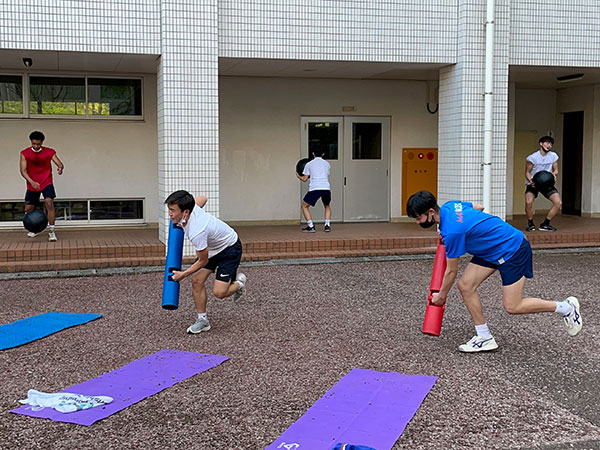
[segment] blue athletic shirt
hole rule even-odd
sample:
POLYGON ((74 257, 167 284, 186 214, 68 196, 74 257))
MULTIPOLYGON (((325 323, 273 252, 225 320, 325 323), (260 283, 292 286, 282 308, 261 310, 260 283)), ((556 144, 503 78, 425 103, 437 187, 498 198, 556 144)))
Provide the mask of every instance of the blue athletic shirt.
POLYGON ((520 247, 524 238, 523 233, 498 217, 480 211, 473 208, 473 204, 468 202, 448 201, 440 209, 440 231, 446 250, 447 258, 457 258, 467 253, 481 258, 493 264, 502 264, 513 256, 520 247))

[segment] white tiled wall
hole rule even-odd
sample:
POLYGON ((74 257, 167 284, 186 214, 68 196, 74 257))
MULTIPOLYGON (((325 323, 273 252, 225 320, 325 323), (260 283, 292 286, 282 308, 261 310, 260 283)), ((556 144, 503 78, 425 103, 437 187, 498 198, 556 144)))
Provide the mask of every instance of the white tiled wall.
POLYGON ((0 0, 0 48, 7 49, 101 52, 115 52, 139 54, 158 54, 160 49, 160 0, 0 0))
POLYGON ((219 0, 219 55, 225 57, 308 59, 325 60, 429 62, 454 62, 457 39, 457 0, 381 0, 368 2, 356 0, 219 0))
POLYGON ((510 64, 519 65, 562 66, 598 67, 600 63, 600 2, 596 0, 535 0, 510 0, 511 16, 510 41, 510 64))
MULTIPOLYGON (((208 196, 209 200, 206 209, 210 212, 218 215, 219 209, 218 100, 218 35, 217 0, 161 0, 162 52, 158 76, 158 122, 159 156, 158 172, 159 188, 160 237, 165 243, 168 224, 167 210, 163 203, 167 196, 175 190, 184 189, 196 196, 200 194, 208 196)), ((188 242, 184 250, 187 255, 194 253, 188 242)))
MULTIPOLYGON (((183 189, 209 196, 208 211, 219 214, 218 57, 245 58, 270 58, 421 63, 446 63, 440 74, 439 143, 440 152, 439 189, 440 202, 451 199, 481 201, 483 138, 483 98, 485 31, 485 2, 468 0, 383 0, 371 2, 360 0, 0 0, 0 49, 14 49, 149 54, 161 55, 157 78, 159 146, 158 167, 161 239, 165 239, 167 216, 162 201, 172 190, 183 189)), ((508 80, 508 64, 600 67, 600 2, 596 0, 496 0, 492 211, 501 216, 505 215, 508 80)))
MULTIPOLYGON (((483 172, 480 165, 483 161, 484 125, 485 22, 486 18, 486 2, 477 3, 462 1, 459 7, 459 36, 457 64, 441 69, 440 78, 438 197, 440 205, 449 200, 461 200, 482 203, 483 172)), ((495 15, 495 69, 493 99, 494 105, 492 151, 492 180, 491 213, 505 217, 507 116, 508 86, 508 35, 509 19, 508 0, 497 0, 495 15)))

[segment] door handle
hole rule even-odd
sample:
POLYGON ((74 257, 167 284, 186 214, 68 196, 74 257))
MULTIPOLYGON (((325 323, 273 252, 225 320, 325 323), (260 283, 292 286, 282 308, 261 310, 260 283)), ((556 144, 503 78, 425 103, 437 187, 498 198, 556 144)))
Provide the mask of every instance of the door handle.
POLYGON ((346 177, 344 177, 344 187, 346 184, 346 177))

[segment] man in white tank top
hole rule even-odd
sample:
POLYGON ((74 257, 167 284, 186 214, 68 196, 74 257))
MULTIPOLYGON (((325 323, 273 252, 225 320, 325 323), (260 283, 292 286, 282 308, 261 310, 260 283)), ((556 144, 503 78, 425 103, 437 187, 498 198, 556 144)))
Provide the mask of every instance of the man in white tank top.
POLYGON ((302 202, 302 212, 307 222, 307 226, 301 230, 304 232, 316 232, 309 208, 314 207, 320 198, 324 206, 324 216, 325 220, 324 231, 327 232, 331 231, 330 223, 331 217, 331 209, 330 205, 331 199, 331 193, 329 180, 330 168, 330 163, 323 159, 323 151, 317 150, 313 152, 314 158, 305 165, 302 176, 296 173, 297 178, 304 182, 310 179, 309 189, 302 202))
POLYGON ((556 228, 550 225, 550 221, 558 212, 562 205, 561 197, 558 191, 554 186, 544 191, 539 190, 535 185, 533 178, 535 174, 541 171, 547 171, 552 173, 556 179, 558 172, 558 155, 550 150, 553 148, 554 139, 550 136, 542 136, 539 141, 540 149, 528 156, 526 161, 525 176, 526 191, 525 194, 525 210, 528 221, 525 231, 535 231, 535 226, 533 220, 533 203, 539 192, 540 192, 553 203, 544 221, 539 227, 539 231, 556 231, 556 228))
POLYGON ((174 281, 180 281, 189 276, 193 276, 192 292, 198 315, 197 320, 186 331, 194 334, 210 330, 210 324, 208 320, 206 311, 207 297, 205 282, 211 274, 215 272, 215 279, 213 287, 214 296, 221 299, 231 296, 235 302, 245 293, 246 276, 242 273, 237 273, 242 254, 242 245, 235 230, 225 223, 202 209, 208 199, 204 196, 194 197, 186 191, 182 190, 173 193, 166 199, 165 203, 168 207, 170 220, 175 224, 183 228, 185 234, 195 247, 197 254, 197 260, 184 271, 174 271, 172 277, 174 281))

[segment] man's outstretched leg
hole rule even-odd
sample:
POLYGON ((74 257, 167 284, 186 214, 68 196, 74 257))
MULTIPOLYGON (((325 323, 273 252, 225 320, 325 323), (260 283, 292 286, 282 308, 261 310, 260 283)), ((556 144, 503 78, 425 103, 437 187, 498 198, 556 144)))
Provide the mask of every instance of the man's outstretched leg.
POLYGON ((522 294, 525 281, 525 276, 519 281, 508 286, 503 286, 503 303, 506 311, 510 314, 528 314, 544 312, 557 312, 562 316, 569 335, 574 336, 578 334, 582 327, 582 321, 579 302, 577 298, 572 296, 563 301, 551 301, 530 297, 522 298, 522 294))

